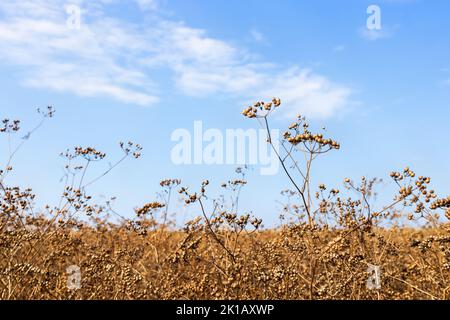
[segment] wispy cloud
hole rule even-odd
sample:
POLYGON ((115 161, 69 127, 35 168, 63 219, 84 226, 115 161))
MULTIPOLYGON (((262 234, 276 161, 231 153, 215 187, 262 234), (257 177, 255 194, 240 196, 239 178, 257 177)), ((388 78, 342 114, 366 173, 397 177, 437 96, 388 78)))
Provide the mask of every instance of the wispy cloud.
POLYGON ((370 30, 365 26, 362 27, 358 29, 358 33, 361 38, 372 41, 383 39, 385 39, 393 37, 395 33, 400 27, 398 24, 394 25, 391 25, 383 24, 381 29, 376 29, 370 30))
POLYGON ((343 45, 338 45, 334 47, 333 50, 335 52, 341 52, 345 50, 345 46, 343 45))
POLYGON ((0 3, 0 12, 4 13, 4 18, 0 23, 0 56, 4 62, 24 67, 24 76, 23 83, 29 86, 45 88, 73 93, 84 96, 106 95, 127 103, 143 105, 154 103, 159 99, 148 89, 154 87, 152 80, 135 65, 118 62, 126 60, 128 51, 133 49, 139 44, 131 35, 136 32, 112 19, 103 18, 90 23, 82 22, 82 27, 78 30, 70 30, 66 24, 67 17, 64 1, 13 1, 5 0, 0 3))
POLYGON ((277 95, 281 96, 286 104, 294 107, 287 110, 286 115, 292 118, 299 113, 313 117, 317 117, 324 118, 333 116, 348 105, 352 90, 345 86, 334 83, 323 76, 315 74, 306 69, 292 68, 279 74, 273 79, 271 88, 263 89, 262 95, 268 97, 271 92, 277 92, 277 95))
POLYGON ((267 43, 267 39, 266 38, 261 32, 256 29, 251 29, 250 31, 250 35, 252 38, 254 42, 259 43, 263 43, 261 44, 267 43))
MULTIPOLYGON (((205 30, 189 27, 185 23, 169 20, 158 15, 156 0, 136 0, 136 8, 155 18, 141 24, 116 17, 105 16, 105 6, 122 1, 118 0, 87 1, 83 0, 73 1, 82 8, 81 28, 73 31, 66 26, 65 0, 3 0, 0 4, 0 58, 7 64, 23 67, 24 76, 23 81, 24 85, 71 93, 83 96, 108 96, 123 102, 149 106, 159 101, 158 83, 152 75, 159 69, 168 70, 173 76, 173 85, 186 95, 205 96, 219 93, 242 99, 257 99, 260 95, 270 97, 275 94, 290 104, 285 114, 301 113, 319 117, 330 117, 348 104, 352 92, 350 88, 333 82, 324 76, 293 66, 287 68, 268 62, 256 60, 253 54, 228 42, 209 36, 205 30)), ((264 38, 260 35, 254 34, 255 40, 264 38)))
POLYGON ((384 28, 379 30, 375 29, 371 30, 365 27, 361 27, 358 32, 360 36, 361 37, 365 39, 373 41, 388 38, 392 36, 392 32, 390 31, 385 27, 384 28))
POLYGON ((158 8, 158 4, 156 0, 136 0, 141 9, 148 10, 155 10, 158 8))

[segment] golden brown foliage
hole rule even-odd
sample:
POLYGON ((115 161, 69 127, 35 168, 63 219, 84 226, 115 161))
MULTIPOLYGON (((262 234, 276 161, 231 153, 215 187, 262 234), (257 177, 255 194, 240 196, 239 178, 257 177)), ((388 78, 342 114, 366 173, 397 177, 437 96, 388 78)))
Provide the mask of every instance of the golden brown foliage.
MULTIPOLYGON (((31 190, 7 186, 4 178, 13 171, 11 162, 21 144, 10 155, 4 170, 0 170, 0 299, 450 299, 450 225, 442 220, 450 217, 450 198, 437 196, 435 191, 430 189, 431 178, 417 175, 409 167, 390 175, 399 190, 392 203, 375 210, 370 200, 375 194, 374 187, 379 180, 363 178, 357 183, 348 178, 344 180, 344 189, 329 188, 321 183, 313 193, 310 179, 313 160, 320 155, 340 148, 340 144, 319 134, 311 133, 306 118, 299 116, 283 137, 281 152, 276 154, 294 189, 281 192, 288 200, 281 213, 282 227, 264 231, 261 220, 239 209, 240 190, 247 185, 244 168, 236 169, 239 178, 220 184, 224 191, 229 193, 232 202, 208 197, 209 180, 203 181, 198 191, 192 191, 177 179, 167 179, 160 182, 160 201, 152 201, 137 208, 135 219, 126 219, 113 210, 110 199, 103 205, 95 204, 85 189, 111 171, 127 158, 140 158, 142 147, 131 142, 119 143, 124 155, 100 175, 87 181, 89 167, 107 156, 93 147, 78 147, 61 155, 67 160, 65 186, 58 206, 47 206, 45 212, 36 212, 33 204, 35 197, 31 190), (199 213, 198 217, 188 222, 182 230, 175 228, 169 217, 172 191, 176 188, 187 206, 194 206, 199 213), (304 168, 294 159, 295 151, 305 154, 304 168), (421 228, 408 228, 405 217, 421 223, 421 228), (112 214, 119 217, 119 222, 113 223, 107 217, 112 214)), ((258 102, 244 110, 245 117, 259 119, 267 130, 268 141, 272 146, 268 118, 271 111, 281 106, 281 100, 274 98, 271 103, 258 102)), ((9 135, 20 130, 19 121, 4 120, 1 132, 9 135)), ((50 106, 38 126, 29 133, 28 137, 48 118, 55 114, 50 106)))
POLYGON ((233 248, 233 259, 212 239, 207 229, 194 226, 185 233, 179 232, 157 231, 141 236, 120 226, 112 227, 101 221, 95 228, 83 226, 76 231, 65 228, 55 227, 44 235, 39 232, 43 221, 34 221, 35 229, 2 231, 0 239, 2 258, 0 264, 0 298, 5 299, 449 299, 450 254, 449 247, 449 226, 424 230, 400 229, 361 231, 349 234, 345 231, 332 231, 312 229, 307 226, 290 225, 276 231, 266 231, 243 235, 235 242, 234 235, 228 231, 216 233, 226 246, 233 248), (367 287, 368 265, 376 265, 381 267, 381 289, 371 290, 367 287), (69 275, 65 270, 72 265, 78 265, 81 271, 81 287, 77 290, 70 290, 67 285, 69 275))

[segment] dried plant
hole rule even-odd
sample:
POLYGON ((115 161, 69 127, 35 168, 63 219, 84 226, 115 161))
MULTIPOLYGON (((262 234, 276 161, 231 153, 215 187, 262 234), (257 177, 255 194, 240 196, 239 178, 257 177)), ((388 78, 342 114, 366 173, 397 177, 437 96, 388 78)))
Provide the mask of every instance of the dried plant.
POLYGON ((244 110, 244 116, 258 120, 267 131, 267 141, 273 148, 292 188, 281 192, 287 199, 280 212, 282 225, 274 229, 263 229, 262 220, 243 210, 240 205, 241 189, 248 186, 246 167, 236 169, 237 177, 218 185, 223 194, 217 198, 210 197, 208 191, 213 184, 207 179, 193 191, 178 179, 162 179, 157 198, 135 208, 134 219, 114 210, 114 197, 101 204, 88 193, 89 187, 110 173, 128 158, 140 158, 143 147, 131 142, 118 144, 124 154, 106 169, 98 173, 107 155, 93 147, 76 147, 61 154, 65 160, 64 187, 58 204, 38 211, 32 190, 8 185, 6 177, 14 172, 13 160, 24 143, 55 111, 50 107, 40 113, 42 117, 38 125, 14 145, 14 138, 21 131, 19 120, 3 120, 0 133, 8 139, 9 152, 6 164, 0 172, 0 299, 450 299, 450 223, 450 197, 440 196, 430 187, 431 178, 418 175, 409 168, 389 174, 398 189, 392 202, 380 207, 374 200, 379 179, 344 180, 342 188, 329 188, 324 184, 314 187, 311 182, 314 159, 340 147, 339 143, 321 133, 312 133, 305 118, 299 115, 281 138, 281 151, 275 149, 269 125, 272 112, 281 107, 281 100, 274 98, 270 103, 258 102, 244 110), (174 191, 178 191, 184 203, 200 214, 179 229, 171 216, 178 210, 174 205, 174 191), (114 223, 111 216, 119 218, 114 223))

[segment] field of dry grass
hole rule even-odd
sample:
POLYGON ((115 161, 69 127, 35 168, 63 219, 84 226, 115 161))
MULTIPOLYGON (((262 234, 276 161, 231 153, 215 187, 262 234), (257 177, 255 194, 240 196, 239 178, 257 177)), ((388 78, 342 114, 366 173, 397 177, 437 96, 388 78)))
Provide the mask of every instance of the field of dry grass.
POLYGON ((301 226, 287 226, 281 230, 260 232, 242 236, 236 243, 232 234, 218 233, 224 244, 233 248, 233 258, 226 253, 205 230, 190 231, 186 233, 157 231, 143 236, 131 232, 125 227, 113 227, 101 223, 95 228, 83 227, 77 231, 55 227, 44 235, 24 230, 1 233, 1 299, 8 299, 449 299, 449 227, 425 230, 411 230, 407 229, 358 231, 347 235, 346 231, 327 231, 301 226), (367 272, 369 264, 381 266, 381 288, 369 289, 367 282, 371 275, 367 272), (66 272, 67 266, 78 265, 81 271, 81 285, 79 289, 70 289, 67 282, 71 275, 66 272))
MULTIPOLYGON (((377 180, 364 178, 359 183, 346 178, 343 190, 333 189, 321 184, 315 192, 310 184, 312 163, 316 157, 340 148, 339 142, 311 133, 305 119, 299 116, 285 134, 279 158, 292 189, 283 192, 296 201, 286 204, 281 214, 283 226, 276 229, 263 229, 261 220, 238 210, 240 190, 246 185, 245 174, 242 169, 236 170, 240 177, 218 186, 233 195, 230 203, 208 197, 208 191, 213 185, 205 179, 197 190, 184 187, 179 179, 161 180, 161 198, 136 208, 135 218, 123 218, 108 204, 96 204, 86 188, 100 179, 127 158, 139 158, 142 147, 133 143, 120 143, 123 157, 95 179, 85 180, 88 169, 106 155, 91 147, 77 147, 62 154, 67 160, 67 180, 58 205, 46 208, 44 212, 36 212, 32 190, 8 185, 6 177, 14 172, 13 159, 20 147, 11 153, 6 166, 0 173, 0 299, 450 299, 450 224, 450 197, 443 197, 430 188, 431 178, 418 175, 408 167, 390 175, 398 190, 393 202, 376 211, 370 206, 377 180), (200 214, 181 229, 175 229, 169 214, 170 197, 177 192, 183 198, 186 206, 193 206, 200 214), (421 221, 422 228, 408 228, 406 221, 421 221), (303 167, 293 159, 301 153, 305 155, 303 167), (114 223, 107 219, 107 214, 121 217, 114 223)), ((282 104, 277 98, 268 103, 259 102, 243 111, 244 116, 258 119, 269 133, 269 114, 282 104)), ((9 138, 20 129, 20 122, 5 120, 0 131, 9 138)), ((41 112, 42 120, 32 132, 53 116, 53 108, 41 112)))

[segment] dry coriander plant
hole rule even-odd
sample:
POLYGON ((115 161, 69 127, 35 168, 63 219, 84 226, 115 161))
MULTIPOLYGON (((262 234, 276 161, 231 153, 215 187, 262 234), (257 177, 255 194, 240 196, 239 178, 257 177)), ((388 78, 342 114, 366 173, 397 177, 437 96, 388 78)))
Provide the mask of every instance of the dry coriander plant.
MULTIPOLYGON (((290 125, 284 134, 281 143, 283 149, 278 153, 273 144, 273 138, 270 133, 269 118, 272 112, 281 106, 281 100, 274 97, 270 103, 260 101, 245 109, 242 113, 245 117, 258 119, 267 132, 267 142, 271 145, 294 189, 281 192, 290 200, 283 208, 282 218, 287 214, 293 214, 299 218, 299 223, 292 224, 288 227, 303 233, 311 233, 312 240, 305 242, 306 258, 309 266, 305 272, 308 284, 309 298, 315 298, 323 293, 317 286, 321 267, 326 269, 329 258, 335 256, 334 252, 347 242, 350 238, 354 237, 360 249, 358 259, 367 265, 372 266, 376 257, 367 245, 367 236, 375 236, 374 228, 379 226, 382 221, 387 218, 393 219, 401 217, 398 212, 407 212, 411 206, 415 209, 407 214, 409 220, 422 219, 438 228, 441 215, 432 212, 439 208, 449 214, 447 198, 430 202, 437 197, 434 190, 428 191, 427 186, 430 182, 430 178, 421 176, 415 179, 416 175, 412 170, 406 167, 402 173, 394 172, 390 175, 399 188, 399 194, 395 196, 393 202, 377 210, 372 207, 370 201, 376 194, 373 187, 381 180, 362 177, 360 185, 347 178, 344 182, 344 189, 356 193, 359 197, 353 200, 351 196, 344 198, 339 189, 334 188, 327 192, 327 187, 323 184, 319 185, 314 198, 317 203, 313 203, 311 193, 311 173, 312 163, 317 157, 334 149, 340 149, 340 144, 331 139, 324 138, 323 134, 313 134, 309 129, 309 125, 304 117, 298 115, 295 122, 290 125), (300 204, 292 204, 290 199, 295 196, 299 196, 300 204), (303 156, 298 160, 294 158, 294 153, 299 151, 303 156), (307 224, 303 224, 302 219, 306 214, 307 224), (401 211, 396 207, 402 206, 401 211), (323 239, 320 235, 327 235, 323 239), (336 236, 326 239, 335 234, 336 236)), ((445 242, 450 238, 445 237, 445 242)), ((379 266, 375 265, 378 271, 379 266)))
POLYGON ((297 117, 284 134, 279 153, 274 146, 269 127, 271 113, 282 106, 278 98, 268 103, 258 102, 243 112, 246 117, 257 119, 267 131, 267 141, 276 153, 291 186, 281 192, 286 199, 280 211, 281 224, 278 228, 265 229, 261 220, 244 210, 241 201, 243 188, 253 188, 245 166, 236 170, 236 177, 216 186, 220 194, 217 198, 211 196, 214 183, 206 178, 196 190, 182 185, 180 179, 165 179, 160 182, 161 191, 130 213, 114 210, 115 197, 110 197, 103 203, 93 195, 92 186, 129 158, 140 159, 142 147, 131 142, 118 144, 122 153, 115 162, 105 167, 106 154, 94 147, 80 145, 61 154, 66 163, 62 180, 64 187, 56 205, 37 208, 36 197, 31 189, 10 185, 8 177, 14 173, 14 159, 20 155, 19 151, 49 117, 55 115, 52 107, 39 111, 41 119, 36 127, 20 138, 22 122, 15 120, 4 120, 0 127, 0 137, 7 139, 7 157, 0 167, 0 299, 271 299, 443 299, 450 300, 450 198, 432 190, 430 177, 417 175, 409 168, 389 174, 396 189, 391 202, 384 205, 377 200, 377 187, 382 180, 363 177, 359 180, 345 179, 341 188, 311 184, 313 161, 318 157, 340 148, 340 144, 321 133, 312 133, 305 117, 297 117), (177 223, 180 207, 175 204, 175 191, 196 217, 179 227, 177 223))
POLYGON ((279 153, 274 146, 269 125, 269 117, 273 111, 281 106, 281 100, 277 98, 273 98, 271 102, 258 101, 244 110, 242 113, 245 117, 258 119, 261 125, 266 129, 268 142, 277 156, 283 169, 302 201, 302 207, 306 213, 309 225, 313 227, 315 223, 315 218, 312 205, 310 180, 313 161, 320 155, 324 154, 334 149, 339 149, 340 145, 335 141, 324 137, 323 133, 312 133, 309 128, 309 125, 305 117, 298 115, 295 122, 290 125, 284 134, 281 143, 282 149, 279 153), (305 158, 303 165, 293 157, 295 152, 299 152, 303 154, 305 158), (299 175, 299 181, 295 178, 294 174, 299 175))

